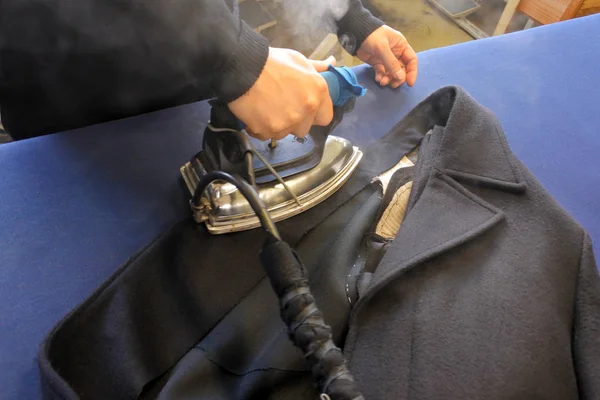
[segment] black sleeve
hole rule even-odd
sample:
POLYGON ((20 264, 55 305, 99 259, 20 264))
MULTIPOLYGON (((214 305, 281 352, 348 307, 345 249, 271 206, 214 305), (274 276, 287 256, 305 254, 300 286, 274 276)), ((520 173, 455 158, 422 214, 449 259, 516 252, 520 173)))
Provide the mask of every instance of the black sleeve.
POLYGON ((584 400, 600 399, 600 278, 589 236, 585 234, 579 270, 575 303, 574 308, 575 312, 573 328, 573 360, 577 376, 580 398, 584 400))
POLYGON ((350 54, 355 55, 365 39, 374 31, 384 24, 381 20, 377 18, 368 10, 364 7, 360 0, 350 0, 350 4, 347 13, 337 22, 338 28, 338 36, 341 44, 350 54))
POLYGON ((232 101, 246 92, 259 76, 268 56, 268 44, 265 38, 255 32, 240 19, 232 0, 0 0, 0 107, 7 130, 18 136, 32 136, 86 125, 218 96, 224 101, 232 101))

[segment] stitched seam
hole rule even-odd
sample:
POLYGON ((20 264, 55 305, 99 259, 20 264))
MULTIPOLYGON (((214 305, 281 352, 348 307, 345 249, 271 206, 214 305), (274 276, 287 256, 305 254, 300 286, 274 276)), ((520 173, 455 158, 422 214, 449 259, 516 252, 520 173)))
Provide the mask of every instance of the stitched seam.
MULTIPOLYGON (((507 148, 508 144, 505 139, 500 133, 497 121, 493 124, 495 133, 501 144, 501 148, 504 155, 506 159, 512 175, 514 181, 513 184, 518 184, 525 180, 523 178, 519 179, 516 171, 516 167, 509 156, 507 148)), ((473 177, 477 176, 501 182, 507 182, 501 179, 492 177, 478 173, 463 171, 455 170, 450 168, 446 168, 445 170, 451 172, 473 176, 473 177)))
POLYGON ((449 168, 445 168, 444 171, 461 175, 467 177, 480 177, 485 178, 492 181, 501 182, 505 182, 515 184, 514 182, 508 182, 504 180, 498 178, 485 175, 480 173, 476 173, 461 171, 449 168))
MULTIPOLYGON (((188 349, 188 353, 193 348, 201 346, 200 342, 209 335, 211 331, 215 329, 215 327, 221 323, 228 315, 232 313, 234 309, 242 303, 246 298, 251 295, 266 278, 267 280, 267 276, 265 275, 253 286, 249 289, 245 295, 244 295, 224 313, 222 317, 217 320, 211 327, 207 329, 206 333, 199 338, 194 345, 193 345, 188 349)), ((186 355, 184 354, 179 360, 178 362, 186 355)), ((208 351, 201 347, 201 350, 208 351)))
POLYGON ((459 178, 470 179, 484 182, 491 185, 501 185, 510 189, 511 190, 519 189, 521 190, 525 188, 528 182, 523 178, 517 182, 512 182, 507 180, 503 180, 496 178, 489 177, 485 175, 469 173, 469 172, 460 171, 448 168, 444 168, 442 172, 444 172, 449 176, 455 178, 459 178))
MULTIPOLYGON (((202 346, 201 341, 223 320, 242 302, 268 277, 265 275, 251 288, 248 291, 245 296, 244 296, 237 302, 217 321, 180 357, 173 365, 165 370, 142 386, 145 387, 150 382, 168 371, 181 362, 181 361, 189 352, 195 348, 198 348, 203 351, 206 358, 208 360, 222 369, 236 376, 243 376, 252 372, 259 371, 266 371, 270 369, 258 369, 250 371, 240 375, 222 366, 210 357, 207 348, 202 346)), ((282 370, 279 371, 296 372, 304 372, 306 371, 282 370)), ((277 370, 276 368, 272 368, 273 370, 277 370)))
MULTIPOLYGON (((193 345, 190 349, 196 347, 203 338, 204 338, 220 323, 239 305, 251 294, 252 294, 265 279, 268 277, 265 275, 253 286, 233 305, 229 308, 221 318, 216 321, 198 341, 197 343, 193 345)), ((264 268, 263 271, 264 273, 264 268)))
MULTIPOLYGON (((228 315, 258 287, 262 281, 266 279, 266 274, 252 287, 251 287, 246 294, 227 311, 226 311, 224 315, 202 334, 200 338, 180 357, 177 360, 173 365, 177 365, 185 356, 191 350, 200 345, 201 340, 204 338, 228 315)), ((143 389, 147 384, 171 369, 174 366, 172 366, 163 371, 162 371, 156 376, 151 379, 143 385, 141 390, 143 391, 143 389)), ((207 351, 201 348, 205 353, 205 355, 207 351)), ((142 392, 139 392, 138 394, 138 395, 142 392)))
POLYGON ((294 370, 282 369, 273 367, 263 368, 258 368, 251 370, 245 372, 241 374, 234 372, 223 366, 219 363, 208 356, 207 352, 201 348, 205 355, 206 359, 215 365, 219 368, 231 374, 239 377, 243 377, 252 373, 259 372, 263 372, 274 371, 281 372, 302 373, 306 373, 311 371, 309 370, 294 370))
POLYGON ((438 172, 440 179, 450 187, 460 194, 467 198, 472 202, 481 206, 491 212, 496 213, 502 212, 498 209, 489 204, 465 188, 459 183, 451 177, 445 174, 441 171, 436 168, 436 172, 438 172))

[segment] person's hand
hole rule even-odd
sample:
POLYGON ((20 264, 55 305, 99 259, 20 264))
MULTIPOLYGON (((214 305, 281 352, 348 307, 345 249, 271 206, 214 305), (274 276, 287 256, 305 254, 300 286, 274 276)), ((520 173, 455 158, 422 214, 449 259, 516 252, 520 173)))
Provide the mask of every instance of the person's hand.
POLYGON ((418 60, 415 52, 406 39, 401 33, 386 25, 385 25, 372 32, 362 44, 357 53, 357 57, 364 62, 373 66, 375 71, 375 80, 383 86, 390 84, 393 88, 397 88, 405 82, 412 87, 416 82, 418 70, 418 60))
POLYGON ((249 134, 261 140, 280 139, 291 133, 299 137, 305 136, 313 125, 327 126, 333 118, 333 106, 328 90, 326 80, 318 73, 325 71, 330 64, 335 64, 335 59, 331 58, 324 61, 311 61, 298 52, 287 49, 270 48, 268 59, 260 76, 248 92, 228 105, 233 114, 244 123, 249 134))

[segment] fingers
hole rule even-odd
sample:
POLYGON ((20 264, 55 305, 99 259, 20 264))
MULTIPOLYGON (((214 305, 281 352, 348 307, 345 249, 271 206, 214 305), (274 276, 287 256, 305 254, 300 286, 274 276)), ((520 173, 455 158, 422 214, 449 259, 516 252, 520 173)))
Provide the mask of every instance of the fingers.
MULTIPOLYGON (((265 141, 273 139, 280 140, 293 133, 297 128, 291 127, 278 132, 268 131, 270 133, 264 133, 246 128, 246 132, 251 136, 261 141, 265 141)), ((305 133, 300 137, 307 135, 305 133)))
POLYGON ((336 64, 336 60, 334 56, 330 56, 325 60, 309 60, 310 62, 317 72, 322 72, 327 71, 327 70, 330 65, 335 66, 336 64))
POLYGON ((399 55, 401 62, 405 65, 406 73, 406 83, 412 87, 415 83, 417 78, 418 72, 418 59, 417 55, 413 49, 408 42, 404 42, 404 46, 401 47, 401 52, 399 55))
POLYGON ((388 73, 385 73, 385 74, 381 80, 380 83, 381 86, 387 86, 392 80, 392 79, 388 73))
POLYGON ((324 88, 320 89, 321 93, 321 99, 320 106, 317 110, 315 114, 313 125, 325 126, 329 125, 333 119, 333 104, 325 81, 323 78, 324 88))
POLYGON ((416 53, 402 33, 386 25, 384 25, 372 33, 363 43, 357 54, 361 60, 373 66, 375 70, 375 79, 380 85, 385 86, 390 85, 395 88, 406 82, 409 86, 413 86, 416 82, 418 73, 418 59, 416 53))
POLYGON ((376 72, 375 80, 382 86, 386 86, 391 84, 392 87, 395 88, 399 87, 404 81, 402 81, 392 77, 385 69, 382 64, 377 64, 373 66, 376 72))
POLYGON ((403 83, 406 77, 405 71, 402 63, 398 59, 390 47, 388 43, 382 45, 380 52, 380 57, 382 62, 389 77, 394 80, 397 80, 403 83))
POLYGON ((312 128, 314 120, 314 113, 313 115, 307 118, 294 127, 291 132, 287 132, 299 137, 304 137, 309 133, 311 128, 312 128))
POLYGON ((264 141, 269 140, 269 136, 267 135, 256 132, 247 127, 245 130, 251 136, 261 141, 264 141))
MULTIPOLYGON (((396 88, 400 86, 405 82, 412 87, 416 82, 418 74, 418 58, 411 46, 406 43, 400 50, 390 50, 394 57, 400 67, 400 71, 396 71, 395 69, 390 69, 386 64, 378 64, 374 65, 375 73, 375 80, 383 86, 391 85, 391 87, 396 88), (393 53, 400 53, 397 55, 393 53)), ((392 68, 398 68, 395 63, 392 68)), ((386 61, 382 55, 382 62, 386 61)), ((389 66, 391 62, 387 60, 389 66)))
POLYGON ((250 136, 262 141, 272 140, 270 139, 280 140, 291 134, 298 137, 305 137, 310 131, 310 130, 315 123, 315 113, 314 115, 309 116, 300 122, 296 125, 277 132, 271 132, 267 134, 255 132, 247 128, 246 130, 250 136))
POLYGON ((381 83, 382 77, 383 79, 386 75, 385 67, 381 64, 377 64, 373 66, 375 71, 375 81, 379 83, 381 83))
POLYGON ((229 103, 229 107, 236 117, 245 123, 249 134, 261 140, 280 139, 290 134, 305 136, 313 125, 329 125, 333 117, 333 107, 326 81, 319 71, 324 71, 331 65, 335 65, 335 58, 331 57, 321 61, 311 61, 298 52, 285 49, 277 49, 271 48, 264 68, 258 79, 245 95, 229 103))
POLYGON ((314 125, 326 126, 330 124, 333 118, 333 105, 329 93, 325 79, 321 77, 322 81, 317 86, 316 93, 311 97, 305 101, 303 113, 297 112, 293 117, 288 115, 288 126, 282 127, 268 121, 263 129, 266 134, 259 131, 248 128, 245 130, 252 136, 263 141, 271 139, 279 140, 291 134, 300 137, 306 136, 314 125))
POLYGON ((418 74, 418 59, 413 49, 411 47, 409 51, 413 54, 408 57, 403 57, 408 61, 405 61, 406 67, 406 81, 408 85, 412 87, 416 82, 418 74))
POLYGON ((286 118, 266 117, 253 126, 247 125, 245 130, 250 136, 263 141, 271 139, 279 140, 288 135, 292 132, 295 126, 301 122, 302 116, 296 112, 294 113, 289 113, 286 118))

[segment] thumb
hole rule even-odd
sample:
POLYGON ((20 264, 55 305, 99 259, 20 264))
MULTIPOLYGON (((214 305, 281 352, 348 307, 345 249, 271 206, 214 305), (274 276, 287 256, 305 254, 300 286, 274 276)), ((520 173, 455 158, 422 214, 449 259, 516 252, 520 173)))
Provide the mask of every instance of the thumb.
POLYGON ((389 46, 385 45, 381 52, 381 58, 388 74, 394 78, 404 82, 406 75, 405 71, 402 64, 396 57, 392 51, 389 46))
POLYGON ((309 60, 317 72, 323 72, 327 70, 327 69, 330 65, 335 66, 336 64, 336 60, 334 56, 330 56, 325 60, 309 60))

